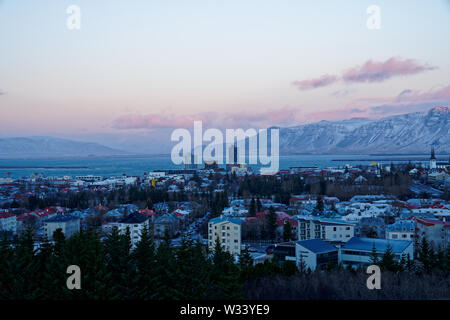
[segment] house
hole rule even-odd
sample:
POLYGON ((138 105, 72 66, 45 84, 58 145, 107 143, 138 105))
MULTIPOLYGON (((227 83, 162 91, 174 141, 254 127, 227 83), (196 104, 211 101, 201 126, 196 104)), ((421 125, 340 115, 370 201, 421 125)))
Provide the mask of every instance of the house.
POLYGON ((450 222, 432 219, 428 219, 418 218, 416 221, 416 231, 415 235, 416 237, 417 243, 420 243, 424 237, 427 239, 435 250, 439 248, 446 248, 450 243, 450 222))
POLYGON ((353 237, 343 245, 340 250, 340 262, 345 266, 357 267, 359 266, 364 267, 372 264, 372 257, 374 247, 377 255, 382 256, 386 251, 389 246, 390 246, 394 255, 396 260, 399 261, 403 257, 409 257, 412 259, 414 255, 414 241, 398 240, 394 241, 383 239, 353 237))
POLYGON ((167 213, 163 214, 155 217, 154 222, 154 233, 155 237, 163 238, 166 234, 171 238, 176 234, 179 228, 180 221, 178 217, 175 215, 167 213))
POLYGON ((62 215, 56 215, 44 221, 45 224, 44 229, 48 239, 53 239, 53 234, 57 229, 61 229, 62 233, 64 234, 66 238, 70 238, 75 233, 80 231, 80 218, 73 215, 66 214, 62 215))
POLYGON ((407 240, 412 241, 414 240, 415 230, 415 221, 411 220, 400 220, 398 221, 397 221, 393 224, 387 226, 386 233, 386 239, 391 240, 407 240))
POLYGON ((295 246, 296 262, 297 267, 300 268, 310 269, 311 271, 320 270, 325 270, 330 264, 337 265, 339 256, 337 248, 325 241, 321 239, 311 239, 309 240, 297 241, 295 246))
POLYGON ((242 221, 237 218, 224 217, 222 214, 221 216, 209 220, 208 227, 208 245, 210 250, 214 250, 215 244, 217 239, 219 240, 225 250, 234 255, 239 255, 241 251, 241 227, 242 221))
POLYGON ((144 228, 149 228, 149 216, 143 215, 138 212, 134 212, 119 221, 118 226, 119 232, 124 235, 128 229, 130 233, 131 241, 133 248, 140 241, 144 228))

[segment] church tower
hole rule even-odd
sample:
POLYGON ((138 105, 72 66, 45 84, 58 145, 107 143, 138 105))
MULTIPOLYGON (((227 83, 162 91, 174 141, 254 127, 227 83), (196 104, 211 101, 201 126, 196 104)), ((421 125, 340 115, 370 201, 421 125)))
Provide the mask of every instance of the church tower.
POLYGON ((436 160, 434 147, 432 147, 431 152, 430 162, 429 165, 431 170, 437 169, 436 168, 436 160))

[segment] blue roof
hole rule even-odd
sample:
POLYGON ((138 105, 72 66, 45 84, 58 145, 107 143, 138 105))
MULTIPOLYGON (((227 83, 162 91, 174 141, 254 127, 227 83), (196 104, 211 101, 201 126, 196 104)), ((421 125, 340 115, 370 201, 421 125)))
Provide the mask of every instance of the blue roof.
POLYGON ((366 252, 372 251, 374 245, 377 252, 385 252, 389 244, 391 247, 393 252, 398 254, 403 252, 408 246, 412 244, 412 241, 396 240, 377 239, 371 238, 366 238, 352 237, 349 241, 348 240, 342 248, 351 250, 368 251, 366 252))
POLYGON ((334 219, 324 218, 320 218, 318 219, 322 222, 334 224, 340 224, 351 225, 355 225, 355 223, 346 221, 344 220, 334 219))
POLYGON ((64 222, 72 220, 77 220, 80 218, 72 215, 57 215, 53 217, 46 220, 46 222, 64 222))
POLYGON ((332 245, 321 239, 311 239, 309 240, 297 241, 297 245, 298 244, 315 253, 322 253, 334 251, 337 251, 338 249, 332 245))
POLYGON ((242 224, 242 220, 237 218, 223 217, 222 219, 219 215, 219 217, 214 218, 208 221, 214 223, 218 223, 226 221, 228 221, 232 223, 240 225, 242 224))

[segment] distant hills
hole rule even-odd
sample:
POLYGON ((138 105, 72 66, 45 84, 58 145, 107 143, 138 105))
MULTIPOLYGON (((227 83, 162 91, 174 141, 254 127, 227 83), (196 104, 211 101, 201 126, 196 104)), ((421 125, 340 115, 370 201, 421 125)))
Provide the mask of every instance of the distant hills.
POLYGON ((317 154, 375 154, 406 154, 429 153, 432 145, 438 153, 450 153, 450 107, 436 107, 424 113, 418 112, 388 117, 374 120, 361 118, 339 121, 324 121, 287 128, 280 128, 280 154, 312 153, 317 154))
MULTIPOLYGON (((428 154, 432 145, 439 154, 450 153, 450 107, 435 107, 426 112, 418 112, 377 119, 367 119, 359 118, 337 121, 324 121, 291 127, 279 128, 280 148, 280 155, 297 154, 428 154)), ((153 154, 168 154, 175 143, 170 141, 170 132, 161 132, 157 138, 150 136, 127 137, 122 144, 117 144, 117 150, 98 143, 77 141, 51 137, 26 137, 0 138, 0 158, 34 158, 55 157, 118 156, 153 154), (131 151, 122 151, 122 147, 131 151)), ((116 138, 116 142, 123 139, 116 138)), ((114 145, 113 140, 109 144, 114 145)))
POLYGON ((127 152, 107 147, 98 143, 86 142, 82 142, 65 139, 50 137, 40 137, 24 137, 2 138, 0 140, 0 158, 10 158, 25 157, 29 158, 44 157, 63 157, 86 156, 102 156, 123 155, 127 152))

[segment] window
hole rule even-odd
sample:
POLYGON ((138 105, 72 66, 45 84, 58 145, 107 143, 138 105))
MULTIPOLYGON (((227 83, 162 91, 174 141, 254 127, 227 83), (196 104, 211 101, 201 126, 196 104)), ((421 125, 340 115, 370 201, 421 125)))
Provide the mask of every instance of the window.
POLYGON ((333 227, 333 231, 337 231, 337 228, 335 227, 333 227))

